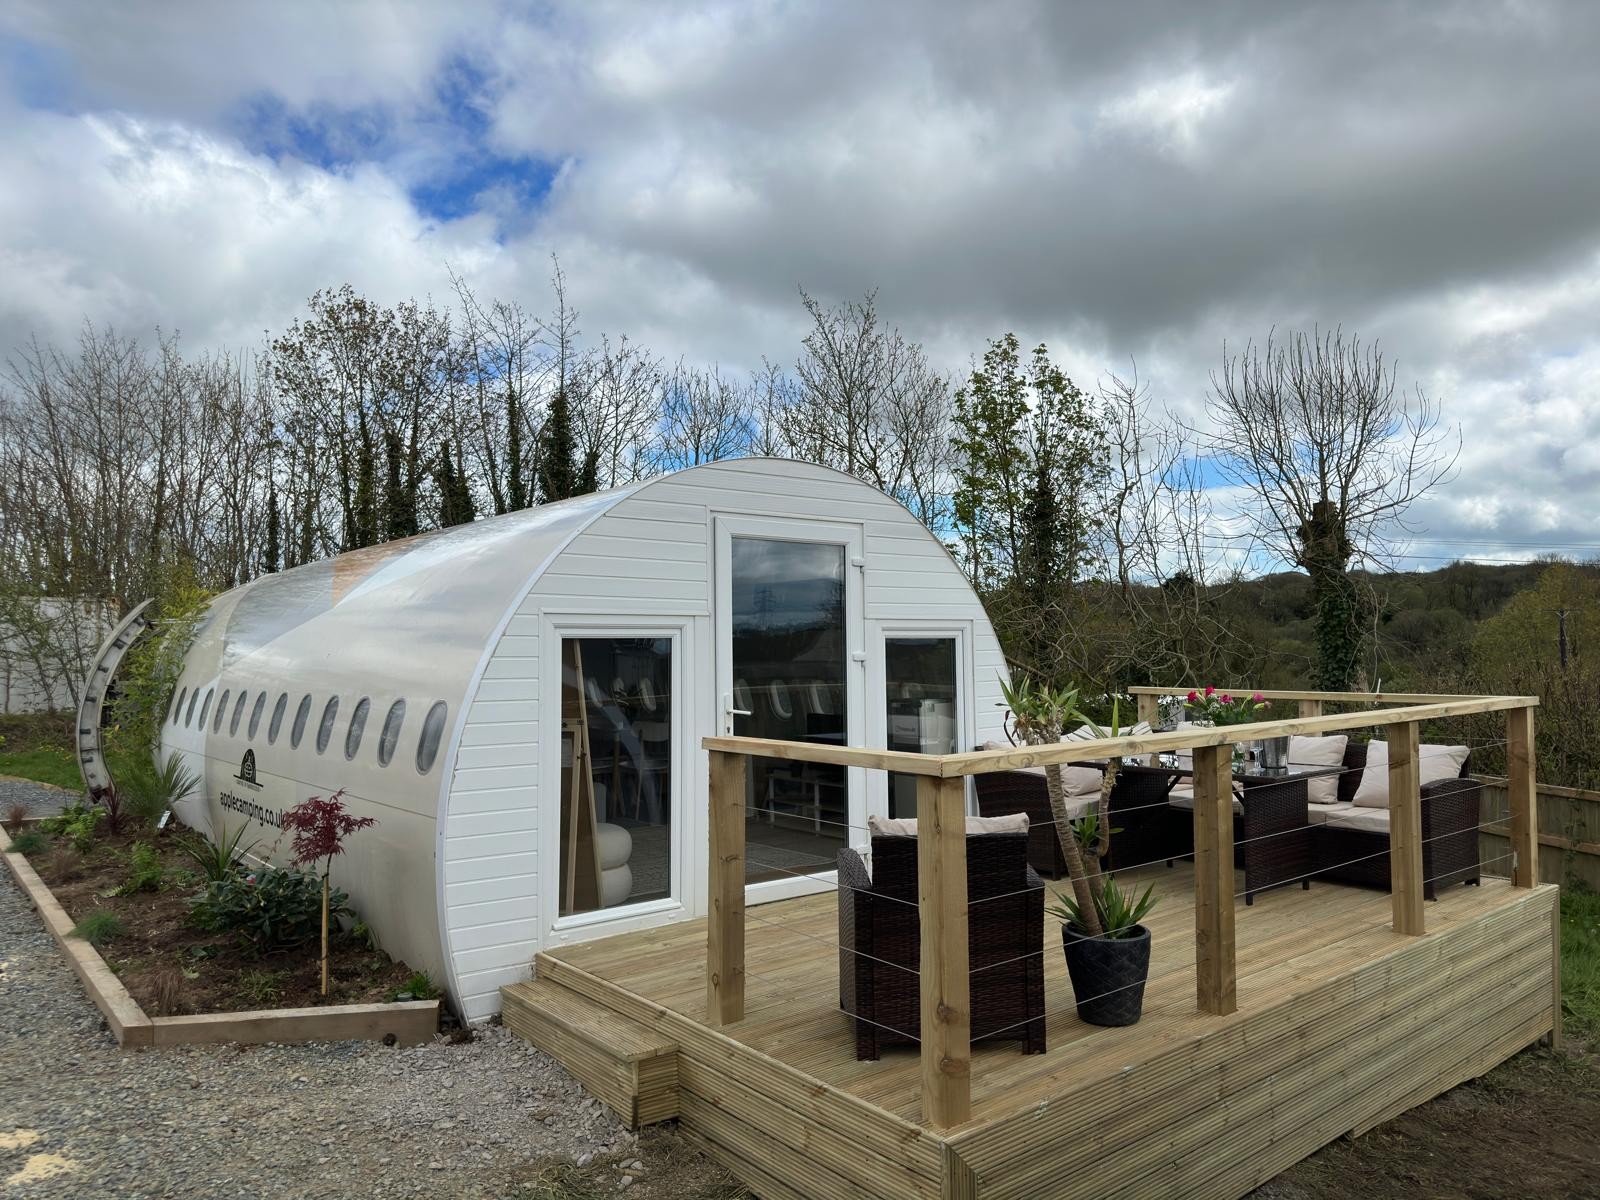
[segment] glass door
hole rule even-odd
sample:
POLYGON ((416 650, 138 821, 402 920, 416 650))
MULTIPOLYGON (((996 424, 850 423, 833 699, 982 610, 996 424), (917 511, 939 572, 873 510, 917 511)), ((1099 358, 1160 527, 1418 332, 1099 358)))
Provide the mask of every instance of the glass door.
MULTIPOLYGON (((958 750, 958 732, 962 725, 958 688, 960 639, 954 634, 893 633, 884 637, 885 744, 888 750, 928 754, 952 754, 958 750)), ((891 772, 887 776, 889 817, 912 818, 917 816, 917 777, 891 772)))
MULTIPOLYGON (((724 732, 742 736, 838 745, 862 745, 859 529, 811 523, 719 518, 719 694, 724 732)), ((787 893, 816 883, 813 877, 834 871, 837 851, 852 842, 851 828, 865 825, 860 770, 822 764, 751 759, 746 798, 747 881, 787 893)))

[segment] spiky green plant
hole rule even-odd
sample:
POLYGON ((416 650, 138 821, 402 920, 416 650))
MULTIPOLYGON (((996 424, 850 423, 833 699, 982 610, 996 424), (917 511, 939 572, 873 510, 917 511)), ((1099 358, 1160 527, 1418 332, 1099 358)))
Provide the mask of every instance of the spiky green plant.
POLYGON ((115 913, 102 909, 90 913, 77 923, 68 936, 79 938, 97 947, 122 935, 125 931, 125 925, 115 913))
POLYGON ((179 849, 196 864, 206 882, 215 883, 225 880, 234 873, 240 861, 254 848, 255 841, 241 848, 239 844, 248 827, 248 822, 241 824, 230 837, 225 825, 217 842, 213 843, 197 833, 175 839, 179 849))
MULTIPOLYGON (((1099 923, 1103 936, 1110 938, 1128 938, 1134 936, 1134 930, 1156 903, 1152 885, 1147 886, 1143 893, 1136 896, 1132 891, 1124 892, 1111 875, 1107 874, 1098 888, 1091 886, 1090 891, 1094 918, 1099 923)), ((1064 892, 1056 892, 1057 902, 1047 910, 1050 915, 1080 929, 1088 930, 1087 913, 1080 906, 1076 898, 1064 892)))

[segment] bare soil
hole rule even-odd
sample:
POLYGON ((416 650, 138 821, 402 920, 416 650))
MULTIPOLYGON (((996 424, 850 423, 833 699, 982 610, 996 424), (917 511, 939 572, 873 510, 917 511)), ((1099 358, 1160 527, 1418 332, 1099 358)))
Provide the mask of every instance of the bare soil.
POLYGON ((1600 1197, 1600 1059, 1582 1049, 1570 1055, 1532 1048, 1489 1073, 1358 1138, 1338 1140, 1285 1172, 1253 1194, 1255 1200, 1339 1200, 1359 1196, 1413 1200, 1497 1200, 1526 1197, 1566 1200, 1600 1197))
POLYGON ((53 838, 51 848, 28 859, 75 923, 97 910, 111 912, 122 922, 124 932, 96 947, 133 997, 151 1016, 387 1002, 409 981, 411 970, 347 932, 335 928, 330 939, 330 983, 327 997, 320 992, 320 945, 315 941, 293 950, 259 954, 230 935, 202 930, 189 922, 190 901, 203 883, 176 845, 171 831, 156 834, 148 830, 109 832, 102 827, 88 855, 78 856, 63 839, 53 838), (130 851, 137 840, 154 846, 167 873, 160 890, 117 895, 130 878, 130 851))

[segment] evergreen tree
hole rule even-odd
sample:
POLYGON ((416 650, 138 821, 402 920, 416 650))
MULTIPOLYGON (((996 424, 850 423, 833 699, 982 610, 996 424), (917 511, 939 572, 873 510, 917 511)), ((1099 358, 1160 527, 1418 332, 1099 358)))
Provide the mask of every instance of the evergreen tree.
POLYGON ((446 527, 467 523, 475 519, 475 508, 467 480, 453 457, 450 442, 444 441, 441 445, 437 464, 434 471, 434 478, 439 497, 439 526, 446 527))
POLYGON ((598 475, 599 453, 598 448, 591 448, 585 455, 575 494, 582 495, 590 494, 598 490, 598 475))
POLYGON ((548 503, 565 499, 580 493, 580 480, 575 461, 576 450, 570 405, 564 388, 558 388, 549 406, 538 447, 538 474, 540 503, 548 503))
POLYGON ((372 546, 379 541, 378 500, 374 452, 370 439, 363 435, 357 450, 356 483, 351 512, 348 540, 350 549, 372 546))
POLYGON ((387 539, 392 540, 411 536, 418 532, 419 524, 414 487, 407 487, 403 480, 404 449, 399 434, 389 430, 385 436, 386 471, 384 504, 387 539))
POLYGON ((262 566, 263 573, 276 573, 280 568, 282 553, 282 537, 281 518, 275 481, 269 481, 266 535, 262 566))
POLYGON ((520 398, 514 386, 508 380, 506 394, 506 419, 507 423, 505 507, 507 511, 517 511, 528 507, 530 500, 523 461, 522 426, 523 419, 520 398))

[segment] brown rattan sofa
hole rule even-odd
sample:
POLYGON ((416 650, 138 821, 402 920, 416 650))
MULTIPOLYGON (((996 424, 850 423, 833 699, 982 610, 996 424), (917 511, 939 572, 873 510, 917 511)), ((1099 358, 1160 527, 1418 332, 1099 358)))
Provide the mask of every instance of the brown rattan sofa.
MULTIPOLYGON (((855 1019, 857 1059, 876 1060, 883 1046, 916 1041, 920 1033, 920 934, 917 844, 915 836, 872 836, 870 870, 855 849, 838 852, 840 1008, 855 1019)), ((1028 834, 1017 832, 967 835, 971 1029, 974 1042, 987 1037, 1022 1039, 1026 1053, 1045 1052, 1043 949, 1044 884, 1028 864, 1028 834)))
MULTIPOLYGON (((1352 804, 1367 760, 1367 745, 1351 742, 1346 748, 1337 804, 1314 806, 1312 840, 1314 867, 1319 878, 1388 890, 1391 882, 1386 808, 1361 808, 1352 804), (1371 827, 1354 828, 1352 821, 1371 827)), ((1470 755, 1462 762, 1459 777, 1424 781, 1421 788, 1424 896, 1434 900, 1439 888, 1455 883, 1480 883, 1478 832, 1482 785, 1470 777, 1470 755)))

